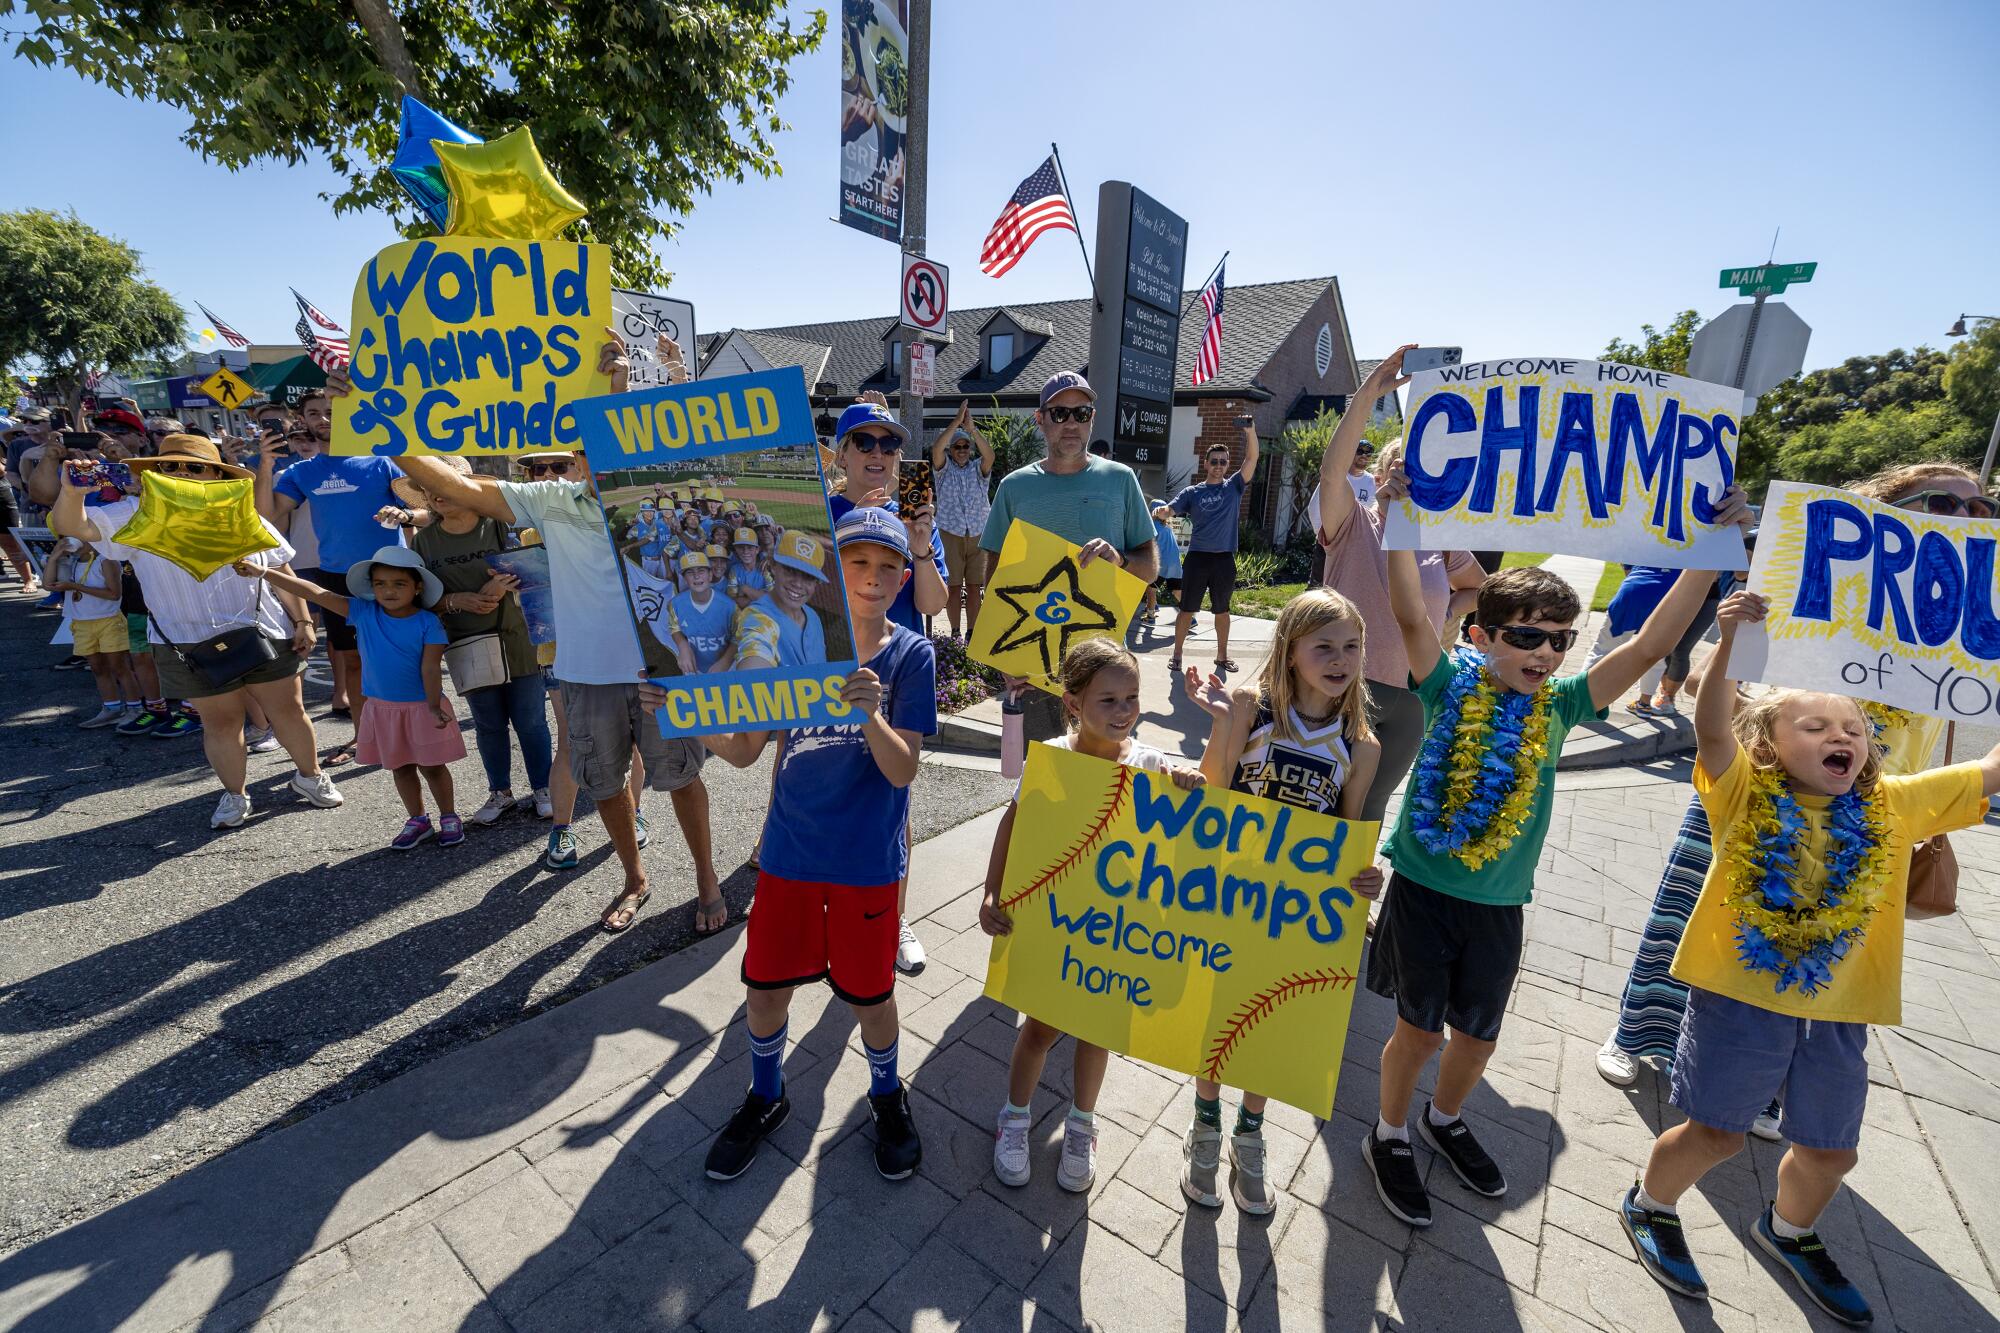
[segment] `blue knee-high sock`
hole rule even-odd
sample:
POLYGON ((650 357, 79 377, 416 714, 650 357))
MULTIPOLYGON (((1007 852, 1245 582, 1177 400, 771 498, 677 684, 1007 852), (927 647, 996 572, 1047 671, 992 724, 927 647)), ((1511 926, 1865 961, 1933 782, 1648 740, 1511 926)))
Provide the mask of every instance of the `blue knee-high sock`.
POLYGON ((897 1091, 901 1087, 897 1068, 899 1041, 893 1040, 887 1048, 879 1051, 869 1046, 864 1039, 863 1048, 870 1067, 870 1096, 878 1096, 897 1091))
POLYGON ((776 1032, 766 1037, 750 1036, 751 1066, 751 1093, 775 1102, 782 1096, 784 1087, 781 1062, 789 1024, 783 1024, 776 1032))

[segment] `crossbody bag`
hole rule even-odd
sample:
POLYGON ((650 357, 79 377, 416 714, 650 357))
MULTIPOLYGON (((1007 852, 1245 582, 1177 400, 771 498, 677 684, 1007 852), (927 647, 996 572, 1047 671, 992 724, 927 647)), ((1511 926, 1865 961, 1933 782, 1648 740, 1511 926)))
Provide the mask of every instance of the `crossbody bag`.
POLYGON ((200 643, 182 645, 169 639, 148 610, 148 622, 160 637, 200 679, 212 687, 219 688, 229 685, 279 657, 279 641, 269 637, 255 621, 264 593, 264 581, 257 578, 253 602, 253 623, 235 627, 205 637, 200 643))
MULTIPOLYGON (((1955 914, 1960 865, 1946 835, 1938 834, 1913 849, 1909 871, 1905 910, 1906 919, 1925 920, 1955 914)), ((1947 729, 1944 764, 1951 765, 1955 738, 1955 723, 1950 723, 1947 729)))

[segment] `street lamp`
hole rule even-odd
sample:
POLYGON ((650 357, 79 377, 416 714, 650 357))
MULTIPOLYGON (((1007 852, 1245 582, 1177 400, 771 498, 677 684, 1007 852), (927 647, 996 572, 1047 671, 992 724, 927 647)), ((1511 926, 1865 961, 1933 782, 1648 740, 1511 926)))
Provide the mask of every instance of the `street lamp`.
MULTIPOLYGON (((1996 416, 1978 478, 1979 487, 1982 493, 1986 491, 1995 461, 1996 452, 2000 452, 2000 412, 1996 416)), ((1969 315, 1961 312, 1960 318, 1946 331, 1948 337, 1963 337, 1968 335, 1968 321, 1975 323, 1991 323, 2000 322, 2000 316, 1969 315)))

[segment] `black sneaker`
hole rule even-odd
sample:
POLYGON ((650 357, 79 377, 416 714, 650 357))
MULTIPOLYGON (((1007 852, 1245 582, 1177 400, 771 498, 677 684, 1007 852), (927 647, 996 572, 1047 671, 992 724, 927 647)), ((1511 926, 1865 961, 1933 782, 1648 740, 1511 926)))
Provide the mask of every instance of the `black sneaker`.
POLYGON ((1424 1228, 1432 1224, 1430 1201, 1416 1167, 1413 1145, 1404 1140, 1380 1140, 1372 1128, 1362 1142, 1361 1151, 1374 1179, 1378 1194, 1387 1209, 1400 1220, 1413 1227, 1424 1228))
POLYGON ((868 1100, 876 1131, 875 1160, 879 1172, 885 1179, 896 1180, 906 1179, 914 1173, 921 1159, 921 1144, 912 1116, 906 1091, 899 1086, 894 1092, 870 1096, 868 1100))
POLYGON ((1497 1165, 1478 1142, 1461 1117, 1444 1126, 1433 1125, 1429 1105, 1419 1118, 1421 1136, 1451 1167, 1462 1183, 1475 1192, 1487 1197, 1503 1197, 1507 1191, 1505 1178, 1497 1165))
POLYGON ((741 1175, 751 1164, 762 1141, 785 1123, 790 1111, 789 1099, 782 1095, 774 1101, 750 1092, 737 1112, 718 1134, 706 1157, 706 1175, 712 1180, 732 1180, 741 1175))
POLYGON ((1758 1246, 1788 1269, 1815 1304, 1833 1318, 1848 1326, 1861 1327, 1872 1324, 1872 1312, 1865 1298, 1845 1276, 1814 1232, 1794 1239, 1779 1236, 1772 1225, 1773 1209, 1768 1205, 1754 1225, 1752 1235, 1758 1246))

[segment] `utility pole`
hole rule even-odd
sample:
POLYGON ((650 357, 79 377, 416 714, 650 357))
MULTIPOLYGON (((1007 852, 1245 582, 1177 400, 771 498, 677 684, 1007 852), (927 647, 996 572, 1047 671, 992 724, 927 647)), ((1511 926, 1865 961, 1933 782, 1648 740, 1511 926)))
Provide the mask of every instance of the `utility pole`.
MULTIPOLYGON (((902 218, 902 251, 920 256, 926 255, 927 235, 926 193, 927 189, 928 90, 931 0, 909 0, 907 39, 908 97, 905 143, 905 183, 902 218)), ((924 429, 924 399, 913 391, 912 350, 922 336, 917 330, 905 330, 901 372, 903 424, 912 436, 908 446, 917 458, 929 456, 924 429)))

